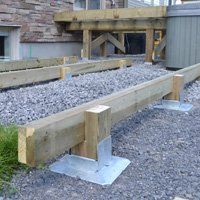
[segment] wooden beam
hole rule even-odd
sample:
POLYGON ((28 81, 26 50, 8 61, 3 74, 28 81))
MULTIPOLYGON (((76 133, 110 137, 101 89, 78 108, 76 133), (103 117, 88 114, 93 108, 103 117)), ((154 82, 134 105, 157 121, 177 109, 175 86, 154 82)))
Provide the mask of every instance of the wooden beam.
POLYGON ((48 160, 63 153, 67 150, 85 141, 85 120, 84 115, 87 110, 99 105, 104 105, 111 108, 111 125, 116 123, 135 112, 147 105, 171 93, 174 89, 174 75, 181 74, 185 77, 184 84, 195 79, 200 76, 200 63, 182 70, 155 79, 110 95, 73 108, 30 123, 21 127, 18 136, 19 161, 30 166, 35 166, 40 163, 48 160))
POLYGON ((100 56, 105 57, 107 56, 107 46, 108 42, 106 40, 104 43, 100 45, 100 56))
POLYGON ((94 49, 98 47, 104 43, 105 43, 105 42, 107 39, 107 34, 103 34, 99 36, 99 37, 92 41, 91 46, 92 49, 94 49))
POLYGON ((15 71, 29 69, 39 68, 48 67, 54 66, 61 65, 69 63, 75 63, 78 61, 78 57, 76 56, 70 56, 68 57, 62 57, 56 58, 42 59, 24 60, 18 60, 12 61, 0 62, 0 72, 13 71, 15 71))
MULTIPOLYGON (((161 53, 164 49, 166 45, 166 36, 164 36, 158 45, 154 50, 154 60, 157 56, 157 55, 161 54, 161 53)), ((162 57, 163 59, 163 56, 162 57)))
POLYGON ((172 91, 172 84, 173 78, 171 75, 167 75, 167 76, 156 79, 127 89, 88 103, 82 105, 62 112, 36 121, 30 123, 25 126, 21 127, 19 134, 19 149, 20 149, 18 157, 20 162, 27 164, 31 166, 35 166, 38 164, 54 157, 61 154, 67 150, 77 145, 85 140, 85 126, 84 115, 85 111, 94 107, 98 105, 105 105, 111 107, 111 111, 112 125, 119 121, 123 119, 144 106, 157 100, 168 94, 172 91), (33 130, 30 135, 27 132, 27 130, 33 130))
POLYGON ((92 32, 89 30, 84 30, 83 33, 83 57, 89 59, 91 58, 91 48, 92 32))
POLYGON ((125 53, 125 47, 113 36, 109 33, 108 34, 108 41, 110 41, 113 45, 124 53, 125 53))
POLYGON ((68 65, 67 64, 64 68, 63 66, 64 70, 66 68, 68 72, 68 68, 72 69, 71 70, 72 75, 76 75, 90 73, 107 70, 116 69, 121 67, 122 66, 121 61, 122 63, 122 60, 126 63, 126 66, 131 66, 132 64, 132 59, 128 58, 122 58, 124 59, 119 59, 105 60, 96 61, 80 63, 68 65))
POLYGON ((131 20, 127 20, 107 21, 100 21, 92 22, 94 21, 86 22, 76 22, 66 23, 66 30, 69 31, 85 30, 85 29, 89 30, 102 31, 111 31, 109 32, 116 31, 139 31, 139 30, 143 31, 147 29, 154 28, 152 29, 159 30, 166 29, 166 19, 162 18, 164 19, 159 19, 153 20, 155 19, 149 19, 131 20))
POLYGON ((54 21, 57 22, 63 22, 82 21, 92 21, 111 20, 129 19, 156 18, 161 18, 166 17, 166 7, 162 6, 157 6, 159 7, 155 7, 135 8, 127 8, 115 9, 95 10, 91 10, 71 11, 67 11, 56 13, 54 16, 54 21))
MULTIPOLYGON (((110 60, 104 60, 87 62, 72 64, 68 64, 57 66, 48 67, 33 69, 16 71, 6 72, 0 73, 0 89, 29 84, 52 80, 62 78, 64 77, 64 72, 61 72, 61 68, 67 68, 65 69, 71 68, 72 72, 72 75, 76 75, 100 71, 112 69, 119 68, 119 61, 122 59, 114 59, 110 60)), ((133 62, 129 58, 125 59, 129 67, 132 63, 133 62)))
MULTIPOLYGON (((125 35, 122 31, 122 33, 118 33, 118 39, 122 46, 125 47, 125 35)), ((118 54, 121 54, 126 52, 122 52, 119 48, 118 50, 118 54)))
POLYGON ((102 140, 106 138, 110 135, 111 125, 111 108, 107 106, 100 105, 85 111, 85 140, 80 144, 73 148, 72 153, 73 151, 73 154, 85 157, 92 159, 98 160, 97 151, 98 145, 102 140))
POLYGON ((155 33, 154 29, 147 29, 146 32, 146 54, 145 61, 148 62, 152 62, 152 58, 154 47, 154 33, 155 33))
POLYGON ((176 75, 174 75, 173 78, 173 89, 171 93, 166 96, 165 95, 165 99, 169 100, 173 100, 180 101, 181 99, 181 93, 183 92, 184 86, 184 75, 178 74, 176 75))

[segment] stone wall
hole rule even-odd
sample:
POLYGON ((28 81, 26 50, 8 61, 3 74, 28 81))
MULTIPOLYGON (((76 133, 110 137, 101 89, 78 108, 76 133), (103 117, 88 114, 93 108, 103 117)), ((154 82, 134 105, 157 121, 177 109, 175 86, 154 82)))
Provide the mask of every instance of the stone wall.
MULTIPOLYGON (((76 41, 80 41, 81 37, 74 34, 71 34, 60 31, 59 27, 54 23, 53 18, 53 13, 58 11, 69 10, 73 10, 73 4, 74 0, 0 0, 0 25, 21 25, 21 33, 20 38, 21 42, 55 42, 76 41)), ((116 3, 114 7, 112 4, 112 0, 106 0, 107 8, 120 7, 123 0, 115 0, 116 3)))
POLYGON ((72 10, 73 8, 73 0, 0 0, 0 25, 21 25, 21 42, 54 42, 71 41, 78 40, 73 35, 59 32, 53 20, 53 13, 58 11, 67 10, 65 9, 72 10))

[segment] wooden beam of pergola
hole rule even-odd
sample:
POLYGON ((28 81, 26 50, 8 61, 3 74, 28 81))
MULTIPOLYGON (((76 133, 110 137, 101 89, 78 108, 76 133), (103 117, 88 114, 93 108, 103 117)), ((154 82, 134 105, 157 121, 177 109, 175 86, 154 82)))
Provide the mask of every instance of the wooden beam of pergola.
POLYGON ((98 47, 107 41, 108 41, 113 44, 113 45, 124 53, 125 53, 125 49, 124 45, 119 42, 116 38, 109 33, 104 33, 93 41, 92 41, 91 45, 91 49, 94 49, 98 47))
POLYGON ((148 18, 146 19, 153 18, 162 18, 166 16, 166 7, 164 6, 156 6, 158 7, 153 7, 133 8, 112 9, 98 10, 91 10, 71 11, 67 11, 56 13, 54 16, 54 21, 57 22, 64 22, 83 21, 97 21, 116 20, 133 19, 137 19, 148 18))
POLYGON ((69 31, 85 30, 102 31, 139 31, 139 30, 143 31, 147 29, 152 28, 156 30, 161 30, 166 29, 166 21, 163 17, 163 19, 153 19, 133 20, 127 20, 109 21, 85 22, 74 22, 66 23, 66 30, 69 31))

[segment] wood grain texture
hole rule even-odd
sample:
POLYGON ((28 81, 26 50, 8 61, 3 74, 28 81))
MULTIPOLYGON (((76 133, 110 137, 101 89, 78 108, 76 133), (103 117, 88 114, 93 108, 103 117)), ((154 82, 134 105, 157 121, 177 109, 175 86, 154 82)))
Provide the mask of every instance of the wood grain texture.
POLYGON ((148 18, 162 18, 166 16, 166 7, 164 6, 156 6, 158 7, 154 7, 134 8, 127 8, 115 9, 95 10, 91 10, 71 11, 67 11, 56 13, 54 16, 54 21, 57 22, 62 22, 81 21, 93 21, 110 20, 129 19, 148 18))

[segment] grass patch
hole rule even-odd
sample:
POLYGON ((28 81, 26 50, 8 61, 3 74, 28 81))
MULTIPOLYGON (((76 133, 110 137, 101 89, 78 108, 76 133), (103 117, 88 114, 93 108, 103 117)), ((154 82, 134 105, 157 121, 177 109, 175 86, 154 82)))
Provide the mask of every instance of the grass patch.
POLYGON ((22 167, 22 166, 18 161, 18 128, 15 126, 14 125, 6 127, 0 125, 0 192, 3 188, 3 185, 7 185, 8 186, 14 172, 16 170, 22 167))

